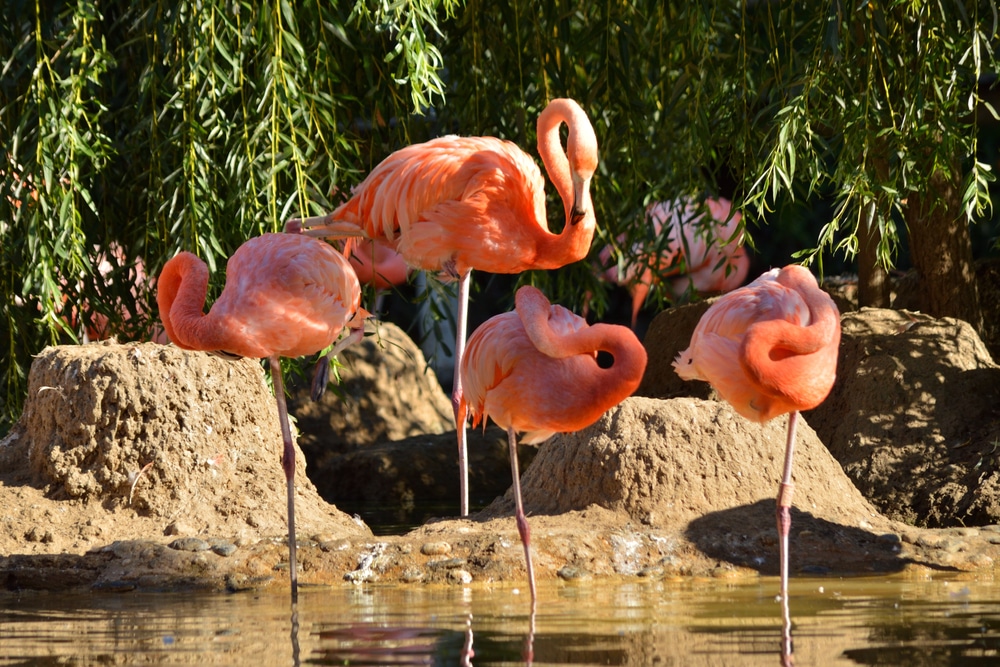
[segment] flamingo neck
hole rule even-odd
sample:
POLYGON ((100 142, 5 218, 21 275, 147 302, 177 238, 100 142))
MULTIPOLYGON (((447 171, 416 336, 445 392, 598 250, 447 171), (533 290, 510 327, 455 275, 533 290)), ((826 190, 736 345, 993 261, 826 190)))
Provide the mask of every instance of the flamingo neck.
POLYGON ((211 350, 224 350, 226 337, 211 314, 207 315, 203 312, 209 281, 209 273, 206 264, 191 252, 181 252, 165 264, 157 283, 157 299, 161 320, 168 336, 175 345, 184 349, 211 350))
POLYGON ((557 305, 553 307, 542 293, 535 288, 528 286, 520 288, 515 298, 517 311, 529 339, 542 354, 558 359, 581 355, 595 355, 599 352, 606 352, 615 359, 611 368, 599 369, 581 380, 589 388, 579 387, 578 395, 600 406, 601 413, 632 394, 640 382, 647 363, 646 351, 633 332, 626 327, 601 323, 591 325, 557 305), (558 331, 551 324, 552 317, 559 317, 562 321, 558 331))
POLYGON ((537 268, 555 268, 583 258, 589 251, 596 223, 590 192, 590 180, 597 166, 597 142, 593 127, 583 109, 574 101, 567 99, 555 99, 546 106, 537 121, 538 150, 548 175, 563 202, 565 217, 565 224, 561 233, 548 239, 540 250, 540 259, 558 257, 551 266, 545 265, 537 268), (569 129, 565 150, 560 137, 560 126, 565 123, 569 129))

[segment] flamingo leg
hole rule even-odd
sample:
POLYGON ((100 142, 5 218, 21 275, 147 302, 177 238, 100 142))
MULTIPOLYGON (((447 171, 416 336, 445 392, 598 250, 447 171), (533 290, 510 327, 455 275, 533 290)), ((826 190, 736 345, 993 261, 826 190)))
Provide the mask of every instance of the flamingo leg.
POLYGON ((294 445, 290 429, 279 358, 273 355, 269 360, 277 403, 284 447, 281 462, 286 477, 287 497, 287 511, 289 558, 289 566, 292 600, 293 605, 297 602, 297 566, 295 528, 294 495, 295 454, 294 445))
POLYGON ((454 358, 454 374, 452 398, 452 403, 456 421, 456 429, 458 444, 458 462, 460 478, 460 516, 465 517, 469 515, 468 467, 467 437, 465 415, 460 409, 463 397, 463 390, 461 378, 461 364, 465 349, 467 326, 467 317, 471 271, 467 271, 459 277, 456 322, 456 340, 454 358))
POLYGON ((782 602, 783 618, 782 655, 790 655, 792 650, 791 645, 791 623, 788 600, 789 556, 789 537, 791 522, 791 516, 790 509, 794 486, 792 482, 792 464, 797 423, 799 415, 798 411, 792 411, 789 415, 783 473, 776 504, 776 516, 779 541, 780 577, 780 594, 782 602))
POLYGON ((513 482, 513 487, 516 509, 515 516, 519 534, 524 548, 531 601, 531 617, 533 622, 536 605, 536 588, 530 549, 530 528, 524 513, 519 476, 519 467, 517 453, 517 442, 516 433, 513 427, 508 427, 508 439, 513 482))

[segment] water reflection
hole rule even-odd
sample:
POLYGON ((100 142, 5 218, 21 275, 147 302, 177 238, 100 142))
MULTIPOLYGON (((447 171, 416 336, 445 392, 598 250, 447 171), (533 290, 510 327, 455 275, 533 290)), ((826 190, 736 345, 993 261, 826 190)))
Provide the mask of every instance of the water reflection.
MULTIPOLYGON (((98 594, 79 596, 46 593, 0 594, 0 665, 114 664, 389 665, 669 665, 781 665, 784 628, 781 605, 775 598, 775 578, 743 583, 641 580, 622 584, 540 582, 538 614, 532 620, 528 597, 508 587, 485 588, 348 586, 333 588, 302 587, 297 607, 290 614, 287 593, 195 594, 98 594)), ((791 583, 792 627, 795 665, 995 665, 1000 657, 1000 585, 989 581, 893 578, 889 579, 794 579, 791 583)))

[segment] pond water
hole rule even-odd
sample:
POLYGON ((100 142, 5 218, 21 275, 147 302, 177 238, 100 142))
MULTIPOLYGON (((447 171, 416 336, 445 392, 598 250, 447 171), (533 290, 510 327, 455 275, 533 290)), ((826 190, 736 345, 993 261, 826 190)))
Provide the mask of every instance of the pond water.
MULTIPOLYGON (((0 665, 187 664, 212 665, 635 665, 781 665, 781 605, 775 600, 776 578, 749 581, 723 581, 539 582, 539 606, 532 635, 527 592, 507 586, 483 587, 376 586, 302 587, 294 615, 286 591, 221 594, 133 593, 74 595, 32 592, 0 594, 0 665)), ((792 579, 790 595, 794 652, 785 665, 1000 665, 1000 584, 990 580, 911 575, 907 577, 792 579)))

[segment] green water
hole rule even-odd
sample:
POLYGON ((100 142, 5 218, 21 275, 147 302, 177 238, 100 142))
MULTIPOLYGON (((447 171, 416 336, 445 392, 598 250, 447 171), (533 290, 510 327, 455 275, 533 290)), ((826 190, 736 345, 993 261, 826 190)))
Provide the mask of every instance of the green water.
MULTIPOLYGON (((303 587, 294 616, 287 596, 278 592, 223 594, 138 593, 74 595, 29 592, 0 594, 0 665, 192 664, 203 665, 528 665, 781 665, 781 623, 775 578, 734 583, 690 580, 574 583, 540 582, 540 600, 532 635, 526 593, 510 587, 345 586, 332 588, 303 587)), ((795 665, 1000 665, 1000 583, 986 580, 911 576, 907 578, 793 579, 790 594, 795 665)))

